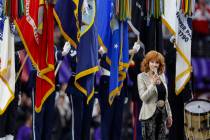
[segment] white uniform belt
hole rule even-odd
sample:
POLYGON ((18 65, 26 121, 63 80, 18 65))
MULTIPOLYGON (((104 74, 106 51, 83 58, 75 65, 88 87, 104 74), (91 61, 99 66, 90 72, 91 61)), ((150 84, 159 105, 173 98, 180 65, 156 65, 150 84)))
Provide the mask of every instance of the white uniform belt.
POLYGON ((110 76, 110 71, 106 69, 101 67, 101 71, 103 73, 100 75, 110 76))

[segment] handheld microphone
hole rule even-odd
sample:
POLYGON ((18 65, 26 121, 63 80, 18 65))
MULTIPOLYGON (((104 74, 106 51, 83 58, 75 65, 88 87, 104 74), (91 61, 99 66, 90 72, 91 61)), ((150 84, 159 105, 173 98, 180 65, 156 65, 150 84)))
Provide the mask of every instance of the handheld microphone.
POLYGON ((157 82, 156 80, 156 84, 160 84, 161 82, 159 78, 160 78, 158 74, 158 69, 156 68, 154 68, 153 73, 154 71, 154 75, 158 77, 157 82))
POLYGON ((154 75, 158 75, 158 71, 157 68, 154 68, 153 73, 154 75))

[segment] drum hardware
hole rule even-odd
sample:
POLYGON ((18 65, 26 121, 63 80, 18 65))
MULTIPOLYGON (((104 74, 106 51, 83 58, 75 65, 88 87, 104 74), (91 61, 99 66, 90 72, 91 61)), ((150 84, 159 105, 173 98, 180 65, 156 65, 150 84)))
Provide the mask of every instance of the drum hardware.
POLYGON ((192 127, 189 128, 190 131, 194 131, 194 128, 192 127))
POLYGON ((209 125, 210 119, 210 101, 200 99, 198 100, 192 100, 185 104, 184 119, 184 123, 185 131, 186 135, 189 140, 210 140, 210 123, 209 125))

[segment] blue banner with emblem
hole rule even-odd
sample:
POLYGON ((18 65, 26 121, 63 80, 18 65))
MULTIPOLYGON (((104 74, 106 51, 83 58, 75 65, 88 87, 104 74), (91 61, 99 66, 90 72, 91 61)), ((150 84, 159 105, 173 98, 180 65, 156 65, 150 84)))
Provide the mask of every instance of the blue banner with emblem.
POLYGON ((87 105, 92 98, 94 94, 94 84, 95 74, 99 69, 97 59, 98 61, 98 45, 96 25, 95 25, 96 5, 95 0, 89 0, 87 1, 88 7, 84 10, 88 10, 87 11, 83 11, 82 19, 81 36, 79 45, 77 51, 77 64, 75 80, 75 85, 86 97, 87 95, 87 105))
POLYGON ((69 41, 72 46, 76 48, 79 42, 80 38, 80 32, 82 13, 82 9, 81 11, 83 0, 57 0, 57 2, 55 6, 54 15, 57 22, 60 28, 62 34, 67 41, 69 41))

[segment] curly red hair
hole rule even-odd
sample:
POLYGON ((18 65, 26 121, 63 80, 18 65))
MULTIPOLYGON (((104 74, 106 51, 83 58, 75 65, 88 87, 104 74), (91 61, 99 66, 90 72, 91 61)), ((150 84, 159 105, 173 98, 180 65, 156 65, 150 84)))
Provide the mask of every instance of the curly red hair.
POLYGON ((150 70, 149 66, 149 62, 153 60, 155 60, 160 64, 158 70, 158 74, 160 74, 164 73, 165 69, 165 60, 164 56, 160 53, 156 51, 152 50, 153 51, 149 51, 146 55, 141 64, 141 71, 144 72, 148 72, 150 70))

